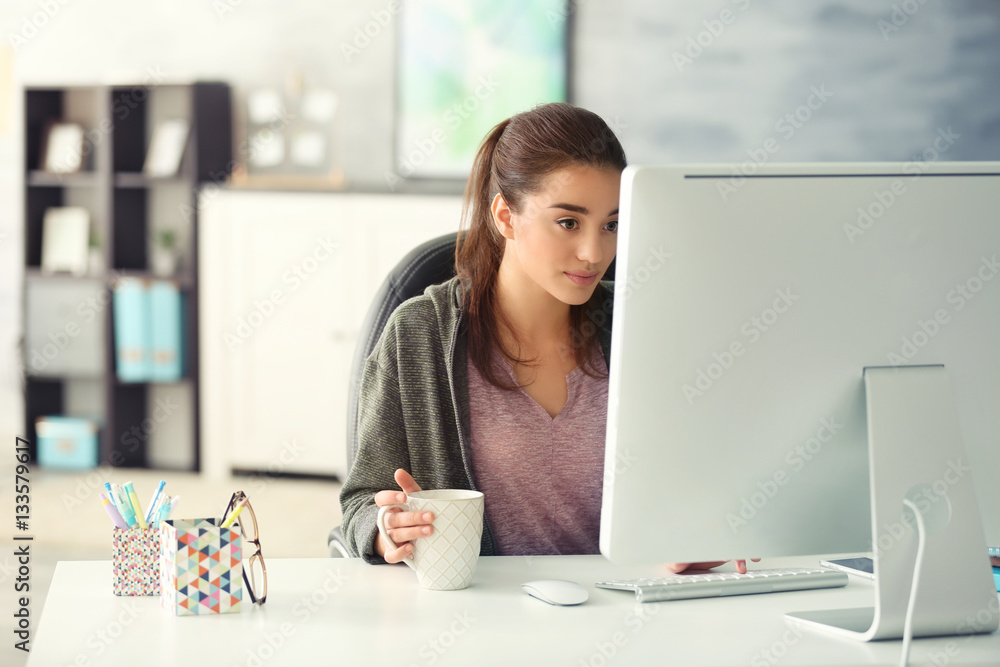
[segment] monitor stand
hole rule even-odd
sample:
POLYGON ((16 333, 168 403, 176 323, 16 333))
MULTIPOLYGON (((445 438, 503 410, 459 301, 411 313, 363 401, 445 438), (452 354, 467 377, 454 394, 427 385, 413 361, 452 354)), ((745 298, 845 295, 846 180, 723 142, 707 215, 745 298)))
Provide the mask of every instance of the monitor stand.
POLYGON ((788 623, 862 641, 902 638, 918 543, 915 517, 902 501, 908 497, 920 511, 926 527, 926 542, 912 622, 913 637, 988 633, 997 629, 1000 617, 979 511, 949 379, 944 366, 867 367, 864 372, 868 424, 875 604, 873 608, 807 611, 785 614, 788 623))

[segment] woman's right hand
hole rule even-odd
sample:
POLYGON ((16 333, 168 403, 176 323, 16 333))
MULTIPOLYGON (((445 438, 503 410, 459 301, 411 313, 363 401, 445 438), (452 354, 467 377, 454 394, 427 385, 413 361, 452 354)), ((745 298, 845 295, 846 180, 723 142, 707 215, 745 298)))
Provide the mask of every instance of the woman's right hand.
MULTIPOLYGON (((432 534, 433 530, 432 524, 434 517, 432 512, 407 512, 397 509, 386 512, 384 522, 391 538, 395 542, 395 546, 382 538, 381 533, 376 534, 374 549, 388 563, 398 563, 413 553, 412 540, 432 534)), ((395 471, 394 478, 402 491, 386 490, 378 492, 374 497, 377 507, 400 504, 406 502, 406 494, 413 493, 422 490, 409 473, 401 468, 395 471)))

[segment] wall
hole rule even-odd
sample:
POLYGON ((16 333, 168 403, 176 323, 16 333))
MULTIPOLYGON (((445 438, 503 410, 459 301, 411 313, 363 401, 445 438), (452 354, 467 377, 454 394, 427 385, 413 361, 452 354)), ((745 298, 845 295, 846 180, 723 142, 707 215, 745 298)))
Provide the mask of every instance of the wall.
MULTIPOLYGON (((620 134, 631 161, 737 161, 748 171, 761 161, 956 159, 1000 159, 1000 4, 979 0, 949 2, 853 0, 801 3, 790 0, 718 0, 686 3, 655 0, 579 0, 571 12, 575 25, 574 78, 575 101, 604 115, 620 134)), ((165 81, 194 78, 227 80, 235 87, 238 107, 247 88, 280 83, 296 70, 310 83, 332 86, 340 95, 334 151, 352 181, 385 185, 385 172, 392 168, 393 18, 390 0, 81 0, 5 0, 0 15, 0 35, 13 60, 15 85, 144 81, 154 72, 165 81), (357 36, 367 26, 373 35, 366 43, 357 36), (357 53, 345 54, 344 46, 358 44, 357 53), (383 29, 375 19, 390 16, 383 29)), ((19 89, 0 94, 0 177, 0 433, 21 432, 22 414, 17 346, 21 316, 21 114, 19 89)), ((0 86, 5 58, 0 54, 0 86)))

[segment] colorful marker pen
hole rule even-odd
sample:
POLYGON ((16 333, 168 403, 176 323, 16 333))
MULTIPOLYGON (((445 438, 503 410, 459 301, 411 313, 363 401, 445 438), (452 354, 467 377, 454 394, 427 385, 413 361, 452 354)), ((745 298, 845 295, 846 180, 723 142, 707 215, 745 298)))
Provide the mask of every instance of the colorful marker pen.
POLYGON ((238 505, 235 509, 233 513, 221 524, 220 528, 229 528, 235 521, 247 503, 247 499, 243 499, 238 505))
POLYGON ((122 529, 127 529, 128 525, 123 519, 112 502, 106 497, 104 493, 100 493, 99 497, 107 513, 117 528, 122 529))
MULTIPOLYGON (((121 515, 129 528, 137 526, 137 522, 136 517, 131 505, 126 496, 122 492, 123 499, 119 501, 118 508, 121 515)), ((117 491, 121 490, 117 484, 112 484, 113 489, 118 486, 117 491)))
POLYGON ((126 519, 129 509, 126 497, 119 484, 115 483, 111 483, 111 493, 110 498, 115 505, 121 515, 126 519))
POLYGON ((165 485, 165 480, 160 480, 155 491, 154 492, 147 507, 146 520, 147 524, 152 524, 155 516, 154 512, 158 510, 158 502, 165 485))
POLYGON ((139 528, 144 529, 148 527, 132 482, 128 480, 125 484, 123 488, 126 494, 128 500, 131 504, 135 519, 138 524, 139 528))

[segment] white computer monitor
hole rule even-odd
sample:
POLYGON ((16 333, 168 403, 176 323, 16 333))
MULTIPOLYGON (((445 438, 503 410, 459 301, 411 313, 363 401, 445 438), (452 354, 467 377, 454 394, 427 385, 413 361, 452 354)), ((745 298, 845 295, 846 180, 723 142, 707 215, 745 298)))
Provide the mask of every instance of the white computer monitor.
MULTIPOLYGON (((952 530, 979 531, 977 548, 1000 537, 1000 163, 841 164, 763 164, 750 176, 738 165, 631 166, 623 174, 612 337, 601 552, 615 562, 669 562, 871 551, 882 558, 883 583, 913 560, 910 537, 896 538, 895 516, 903 516, 902 530, 913 532, 897 496, 922 491, 928 504, 947 508, 952 530), (903 407, 902 425, 917 428, 919 437, 896 430, 904 445, 883 436, 875 471, 869 442, 869 409, 890 417, 885 398, 906 394, 893 383, 907 371, 918 378, 910 393, 931 397, 933 409, 903 407), (919 420, 950 423, 943 395, 952 395, 960 434, 939 446, 922 437, 931 430, 919 420), (889 367, 888 386, 866 379, 865 367, 889 367), (920 385, 921 366, 935 366, 929 385, 920 385), (879 500, 875 486, 893 499, 879 500)), ((978 565, 972 588, 980 588, 978 565)))

